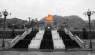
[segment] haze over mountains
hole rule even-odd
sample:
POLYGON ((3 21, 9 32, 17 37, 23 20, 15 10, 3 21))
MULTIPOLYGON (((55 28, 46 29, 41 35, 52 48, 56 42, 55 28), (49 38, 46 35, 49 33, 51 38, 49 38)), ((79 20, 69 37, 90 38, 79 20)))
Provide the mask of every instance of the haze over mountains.
MULTIPOLYGON (((83 28, 82 25, 85 24, 87 23, 83 20, 82 21, 82 17, 81 19, 80 17, 75 15, 67 16, 64 17, 56 15, 52 15, 53 18, 55 23, 58 25, 60 25, 68 22, 68 26, 70 27, 83 28)), ((44 18, 39 21, 43 22, 45 21, 45 18, 44 18)))

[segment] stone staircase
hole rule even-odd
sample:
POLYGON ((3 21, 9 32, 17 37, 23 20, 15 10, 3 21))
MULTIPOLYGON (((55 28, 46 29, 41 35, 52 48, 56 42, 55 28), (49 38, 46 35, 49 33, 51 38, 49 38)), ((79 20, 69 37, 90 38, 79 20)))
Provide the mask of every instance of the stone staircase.
POLYGON ((40 46, 40 49, 54 49, 53 44, 51 31, 50 30, 48 31, 45 30, 45 32, 43 36, 43 39, 40 46))
POLYGON ((34 38, 38 31, 32 31, 30 34, 26 35, 27 36, 23 39, 18 41, 18 43, 14 46, 11 48, 23 48, 28 49, 28 46, 33 38, 34 38))
POLYGON ((22 39, 17 42, 12 48, 15 49, 32 49, 45 50, 50 50, 61 49, 65 50, 63 49, 72 49, 81 48, 77 42, 75 40, 71 39, 71 38, 68 34, 67 35, 65 31, 59 29, 57 32, 57 30, 55 31, 50 30, 40 31, 38 33, 38 30, 32 31, 31 31, 29 35, 28 33, 25 37, 25 38, 22 39))
POLYGON ((60 36, 60 38, 62 38, 64 45, 65 43, 65 47, 66 49, 73 48, 80 48, 80 47, 75 40, 72 40, 69 35, 64 32, 66 31, 58 30, 58 32, 60 36))

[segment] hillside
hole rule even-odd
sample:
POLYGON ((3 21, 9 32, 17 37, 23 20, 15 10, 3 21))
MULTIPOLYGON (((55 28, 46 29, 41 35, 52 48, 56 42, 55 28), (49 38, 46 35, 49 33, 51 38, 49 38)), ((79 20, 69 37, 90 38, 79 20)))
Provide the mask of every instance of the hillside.
MULTIPOLYGON (((67 16, 64 17, 56 15, 52 15, 53 19, 54 17, 54 22, 58 25, 63 24, 67 22, 67 18, 68 19, 68 23, 69 27, 71 27, 82 28, 82 25, 85 24, 86 24, 86 22, 80 18, 80 17, 75 15, 67 16)), ((43 18, 39 21, 44 22, 45 20, 45 18, 43 18)))
MULTIPOLYGON (((6 19, 6 26, 8 27, 12 27, 13 24, 20 26, 19 25, 21 26, 22 24, 22 26, 28 22, 29 21, 19 19, 17 18, 14 18, 10 19, 6 19)), ((4 18, 0 18, 0 28, 3 27, 4 18)))
POLYGON ((78 16, 72 15, 74 16, 69 16, 68 19, 68 23, 69 27, 74 27, 79 28, 83 28, 83 25, 87 23, 78 16))

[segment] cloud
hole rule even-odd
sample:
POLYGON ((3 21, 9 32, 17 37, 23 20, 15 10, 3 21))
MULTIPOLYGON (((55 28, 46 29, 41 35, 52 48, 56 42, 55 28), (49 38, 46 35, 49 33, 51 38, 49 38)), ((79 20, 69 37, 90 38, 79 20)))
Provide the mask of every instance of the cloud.
POLYGON ((33 18, 37 18, 36 17, 40 19, 48 14, 52 14, 52 15, 56 14, 59 15, 64 16, 68 15, 66 16, 71 15, 77 15, 83 18, 83 19, 87 19, 81 14, 84 12, 89 8, 92 10, 95 10, 94 5, 95 5, 94 1, 95 3, 95 0, 0 0, 0 11, 4 10, 5 9, 6 9, 13 14, 12 15, 11 17, 18 17, 23 19, 27 19, 29 16, 33 18))

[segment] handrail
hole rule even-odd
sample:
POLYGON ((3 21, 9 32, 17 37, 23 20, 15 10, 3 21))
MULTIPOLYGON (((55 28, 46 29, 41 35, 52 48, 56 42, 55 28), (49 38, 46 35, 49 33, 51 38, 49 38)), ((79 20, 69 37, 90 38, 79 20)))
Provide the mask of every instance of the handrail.
POLYGON ((15 37, 11 42, 11 43, 14 42, 15 39, 19 38, 19 36, 15 37))
POLYGON ((69 35, 71 39, 75 39, 71 36, 74 36, 70 31, 65 28, 64 27, 65 33, 69 35))
POLYGON ((70 32, 69 30, 69 34, 72 36, 75 36, 70 32))
POLYGON ((78 36, 77 36, 75 37, 80 40, 80 42, 84 43, 83 42, 78 36))
POLYGON ((13 39, 10 43, 10 48, 12 48, 21 38, 19 34, 17 37, 13 39))
POLYGON ((33 30, 32 29, 31 27, 28 31, 28 34, 31 34, 29 33, 33 30))
POLYGON ((29 33, 26 31, 21 35, 23 40, 24 37, 25 39, 25 36, 29 33))
POLYGON ((29 32, 31 32, 31 28, 27 31, 27 30, 21 35, 16 36, 10 43, 10 48, 11 48, 20 40, 24 38, 25 38, 25 37, 28 33, 29 32))
POLYGON ((79 45, 80 47, 85 48, 85 44, 78 36, 74 35, 68 30, 65 28, 64 27, 65 33, 69 35, 71 39, 75 40, 79 45))
POLYGON ((70 38, 74 40, 74 36, 69 30, 68 34, 70 37, 70 38))
POLYGON ((79 47, 85 48, 85 43, 77 36, 75 36, 75 41, 81 46, 79 47))
POLYGON ((66 34, 68 33, 68 31, 65 27, 64 29, 66 34))

